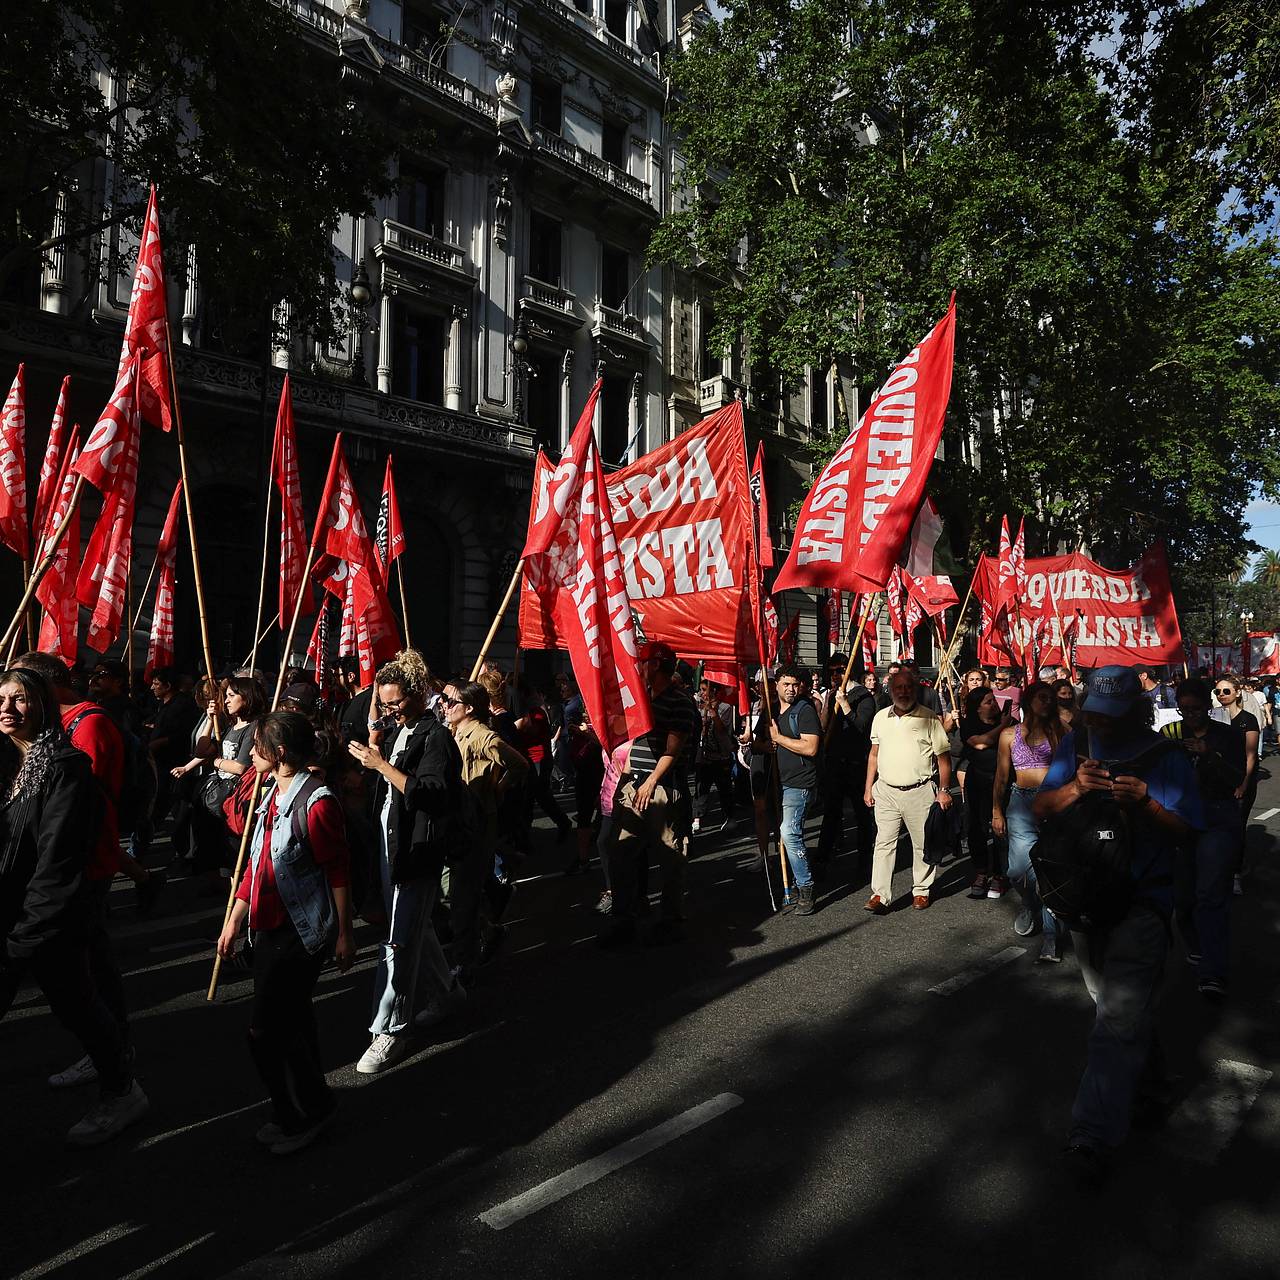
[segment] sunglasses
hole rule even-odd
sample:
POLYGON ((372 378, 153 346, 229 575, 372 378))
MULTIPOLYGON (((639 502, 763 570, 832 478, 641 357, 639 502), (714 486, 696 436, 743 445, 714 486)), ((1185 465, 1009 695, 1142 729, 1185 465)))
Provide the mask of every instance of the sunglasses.
POLYGON ((1224 695, 1229 695, 1234 693, 1234 690, 1228 686, 1215 689, 1214 692, 1220 697, 1224 695))

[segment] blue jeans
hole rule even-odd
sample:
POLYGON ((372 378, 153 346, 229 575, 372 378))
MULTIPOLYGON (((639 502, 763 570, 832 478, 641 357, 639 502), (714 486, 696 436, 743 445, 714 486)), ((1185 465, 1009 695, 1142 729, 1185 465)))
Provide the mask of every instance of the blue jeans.
POLYGON ((1176 918, 1187 949, 1200 955, 1198 978, 1227 979, 1229 968, 1230 911, 1232 900, 1232 880, 1240 843, 1237 807, 1233 805, 1216 807, 1206 804, 1206 816, 1210 828, 1197 834, 1194 843, 1180 849, 1175 864, 1176 918))
POLYGON ((793 880, 798 887, 808 887, 814 883, 807 857, 804 834, 804 819, 808 801, 811 793, 808 789, 783 786, 782 791, 782 814, 780 833, 787 854, 793 880))
POLYGON ((1071 1141, 1097 1147, 1117 1147, 1129 1130, 1133 1100, 1154 1049, 1154 1016, 1168 945, 1167 923, 1154 911, 1137 905, 1115 928, 1096 934, 1072 933, 1073 944, 1086 986, 1097 1007, 1095 1023, 1088 1042, 1088 1059, 1072 1110, 1071 1141))
POLYGON ((1022 788, 1014 785, 1011 789, 1006 809, 1008 856, 1008 875, 1021 891, 1024 907, 1034 917, 1039 914, 1045 934, 1052 935, 1056 929, 1055 918, 1039 899, 1035 872, 1031 862, 1031 851, 1038 838, 1038 825, 1032 812, 1032 806, 1037 790, 1022 788))

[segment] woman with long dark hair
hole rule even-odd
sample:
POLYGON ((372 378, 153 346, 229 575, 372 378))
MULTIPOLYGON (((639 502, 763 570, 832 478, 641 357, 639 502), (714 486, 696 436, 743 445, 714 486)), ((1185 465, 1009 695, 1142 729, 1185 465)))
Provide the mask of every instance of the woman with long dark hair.
POLYGON ((1030 855, 1038 836, 1038 825, 1032 812, 1032 804, 1064 733, 1053 687, 1037 680, 1024 691, 1022 702, 1022 723, 1006 728, 1000 736, 994 793, 992 825, 995 835, 1008 838, 1008 875, 1022 893, 1023 908, 1014 921, 1014 931, 1020 936, 1030 936, 1040 929, 1044 932, 1039 960, 1052 963, 1058 961, 1058 930, 1055 918, 1040 902, 1030 855))
POLYGON ((0 1017, 9 1008, 23 971, 29 970, 43 991, 55 1016, 79 1039, 96 1069, 101 1092, 98 1104, 67 1134, 70 1145, 97 1146, 145 1115, 149 1102, 133 1077, 122 1029, 94 987, 88 958, 87 901, 83 883, 100 801, 87 756, 71 747, 63 731, 57 703, 47 682, 34 671, 14 668, 0 674, 0 939, 0 1017))
POLYGON ((991 826, 999 737, 1010 722, 1010 717, 1002 711, 991 689, 980 685, 966 693, 960 733, 966 759, 964 791, 968 833, 968 851, 975 873, 967 896, 975 899, 986 898, 999 899, 1007 891, 1008 883, 1003 871, 999 841, 992 838, 991 826))
POLYGON ((1240 805, 1240 838, 1232 890, 1237 895, 1241 894, 1250 813, 1255 802, 1258 785, 1257 773, 1261 727, 1257 718, 1245 705, 1240 681, 1230 674, 1217 677, 1214 683, 1214 693, 1220 705, 1209 713, 1212 719, 1227 724, 1243 733, 1245 745, 1245 779, 1236 790, 1235 797, 1240 805))
POLYGON ((276 1155, 289 1154, 311 1143, 331 1117, 336 1106, 324 1076, 311 997, 326 959, 334 955, 340 971, 349 968, 355 954, 349 892, 349 854, 341 805, 322 779, 308 770, 316 751, 316 733, 310 722, 298 712, 268 714, 257 723, 252 739, 252 766, 269 778, 267 793, 257 809, 249 845, 251 859, 237 891, 235 905, 218 941, 218 954, 229 959, 246 919, 253 938, 254 995, 249 1030, 249 1051, 272 1100, 274 1116, 255 1136, 276 1155))

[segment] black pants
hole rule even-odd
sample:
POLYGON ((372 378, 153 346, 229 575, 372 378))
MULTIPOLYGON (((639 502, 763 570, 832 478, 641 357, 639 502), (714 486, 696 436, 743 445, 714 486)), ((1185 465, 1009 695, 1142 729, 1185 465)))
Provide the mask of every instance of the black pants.
POLYGON ((577 827, 583 829, 591 827, 599 811, 601 790, 604 776, 603 760, 597 751, 593 758, 588 757, 575 762, 573 777, 577 827))
POLYGON ((128 1012, 122 976, 116 961, 106 925, 107 903, 111 880, 86 882, 90 906, 90 916, 88 946, 91 978, 101 998, 121 1028, 127 1044, 128 1038, 128 1012))
POLYGON ((828 758, 822 777, 823 817, 818 839, 817 852, 819 860, 826 861, 842 851, 844 830, 844 805, 847 798, 853 805, 859 859, 865 861, 870 858, 875 840, 874 811, 865 804, 866 760, 828 758))
POLYGON ((193 798, 189 811, 189 815, 195 871, 209 872, 232 865, 229 830, 222 814, 215 814, 205 806, 202 795, 198 794, 193 798))
POLYGON ((126 1062, 124 1035, 119 1024, 95 987, 91 973, 89 948, 85 943, 68 939, 56 939, 38 949, 32 961, 32 971, 56 1018, 80 1041, 97 1070, 103 1092, 119 1095, 128 1091, 133 1080, 126 1062))
POLYGON ((970 768, 966 773, 964 792, 967 820, 968 850, 975 874, 1004 875, 1005 871, 1002 842, 994 837, 991 831, 994 791, 994 778, 970 768))
POLYGON ((300 1132, 325 1117, 335 1105, 322 1068, 317 1030, 311 998, 329 948, 309 955, 291 922, 276 929, 253 934, 253 962, 254 988, 249 1039, 250 1052, 257 1069, 272 1098, 276 1121, 287 1133, 300 1132))
POLYGON ((535 800, 546 816, 550 818, 560 831, 567 832, 572 829, 572 824, 551 792, 550 782, 552 763, 549 758, 544 758, 542 762, 531 764, 527 780, 528 793, 527 824, 531 824, 533 816, 533 805, 535 800))
POLYGON ((693 815, 700 820, 705 817, 712 789, 718 790, 724 818, 728 820, 732 816, 735 805, 732 775, 732 761, 726 760, 699 761, 695 768, 695 792, 693 804, 693 815))

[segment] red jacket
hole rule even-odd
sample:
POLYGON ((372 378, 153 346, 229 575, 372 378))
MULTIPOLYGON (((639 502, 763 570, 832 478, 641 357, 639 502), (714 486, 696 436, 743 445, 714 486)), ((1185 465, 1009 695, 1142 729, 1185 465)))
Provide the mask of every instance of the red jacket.
POLYGON ((109 715, 94 702, 84 701, 61 708, 63 727, 69 732, 72 745, 90 758, 92 776, 99 785, 104 801, 103 818, 93 843, 85 873, 89 880, 111 880, 120 868, 120 856, 117 809, 124 780, 124 744, 122 736, 109 715))

